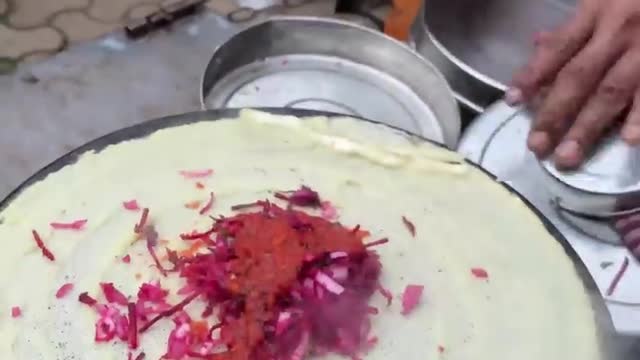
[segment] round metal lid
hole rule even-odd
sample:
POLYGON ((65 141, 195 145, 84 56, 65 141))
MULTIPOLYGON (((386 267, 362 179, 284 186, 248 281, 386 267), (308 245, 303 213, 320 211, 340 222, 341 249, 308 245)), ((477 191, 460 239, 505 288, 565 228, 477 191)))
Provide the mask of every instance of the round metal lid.
POLYGON ((578 169, 574 171, 559 171, 550 159, 542 162, 544 168, 558 180, 571 187, 593 193, 616 194, 630 193, 640 190, 640 149, 629 146, 620 138, 618 131, 614 131, 598 146, 592 156, 578 169))

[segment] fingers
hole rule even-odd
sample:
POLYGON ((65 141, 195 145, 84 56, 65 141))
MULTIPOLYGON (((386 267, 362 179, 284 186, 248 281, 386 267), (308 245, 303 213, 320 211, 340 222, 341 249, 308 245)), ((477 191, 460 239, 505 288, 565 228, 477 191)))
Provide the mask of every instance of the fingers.
POLYGON ((632 107, 626 119, 625 124, 622 129, 621 135, 624 141, 631 145, 640 145, 640 87, 637 89, 632 107))
MULTIPOLYGON (((587 46, 564 67, 558 74, 547 97, 537 113, 529 142, 530 149, 539 156, 543 157, 549 154, 567 131, 578 113, 605 74, 606 69, 612 64, 624 48, 624 42, 615 38, 614 33, 604 32, 594 36, 587 46)), ((608 93, 613 89, 608 87, 603 89, 598 99, 615 96, 608 93)), ((566 149, 570 153, 574 153, 580 150, 575 144, 567 144, 566 149)), ((615 91, 619 87, 613 87, 615 91)), ((625 68, 629 65, 625 64, 625 68)))
MULTIPOLYGON (((556 165, 561 168, 573 168, 582 163, 597 141, 623 111, 633 100, 635 92, 640 84, 640 50, 636 50, 625 53, 608 72, 598 86, 596 91, 589 98, 561 143, 555 151, 554 158, 556 165)), ((576 99, 583 97, 584 90, 581 92, 574 89, 576 99)))
POLYGON ((575 17, 564 26, 552 33, 542 32, 536 36, 536 50, 530 62, 514 76, 513 87, 507 91, 506 98, 507 102, 514 104, 528 99, 535 95, 541 86, 545 83, 550 82, 563 65, 581 49, 590 38, 594 31, 596 14, 595 8, 590 2, 586 2, 582 9, 577 12, 575 17))

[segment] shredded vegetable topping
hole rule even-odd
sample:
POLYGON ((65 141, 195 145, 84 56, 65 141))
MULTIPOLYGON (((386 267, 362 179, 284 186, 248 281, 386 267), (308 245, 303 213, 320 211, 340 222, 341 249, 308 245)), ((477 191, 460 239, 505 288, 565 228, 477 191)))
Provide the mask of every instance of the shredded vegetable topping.
POLYGON ((140 210, 139 204, 138 203, 136 199, 128 201, 123 202, 123 207, 127 210, 133 211, 137 211, 140 210))
POLYGON ((22 316, 22 311, 20 307, 16 306, 11 308, 11 314, 12 318, 17 318, 22 316))
POLYGON ((402 314, 407 315, 413 311, 420 303, 424 287, 421 285, 408 285, 405 289, 402 298, 402 314))
POLYGON ((199 170, 185 170, 179 171, 180 175, 188 179, 196 179, 205 178, 210 176, 214 173, 213 169, 203 169, 199 170))
POLYGON ((82 230, 88 221, 85 219, 80 219, 82 220, 78 220, 71 222, 67 223, 55 222, 50 223, 50 226, 55 229, 62 230, 82 230))
MULTIPOLYGON (((209 230, 203 231, 189 231, 179 237, 188 244, 187 250, 175 251, 168 249, 162 260, 155 254, 158 238, 149 209, 145 208, 134 230, 139 240, 146 241, 148 252, 162 275, 175 274, 185 283, 175 294, 183 299, 172 305, 167 300, 169 292, 158 283, 143 283, 135 296, 126 296, 111 283, 100 284, 104 298, 104 304, 85 293, 80 294, 79 301, 93 308, 97 315, 94 338, 96 342, 122 341, 133 351, 140 346, 140 338, 161 321, 173 322, 164 359, 259 360, 285 359, 302 360, 314 354, 334 353, 357 359, 377 343, 378 339, 370 334, 371 326, 370 317, 380 312, 368 304, 371 297, 380 291, 391 303, 392 295, 380 285, 381 265, 377 253, 371 248, 386 243, 386 238, 365 245, 362 240, 370 234, 359 227, 352 229, 330 221, 338 216, 330 202, 321 200, 317 193, 304 185, 300 190, 276 193, 276 197, 287 202, 288 208, 283 208, 266 200, 234 207, 240 213, 230 217, 215 218, 209 230), (190 305, 196 301, 204 305, 203 311, 198 314, 188 312, 190 305), (302 207, 319 209, 321 217, 302 211, 302 207)), ((403 308, 409 313, 419 302, 421 291, 415 287, 403 299, 403 308)), ((210 212, 215 198, 211 192, 210 202, 200 210, 201 214, 210 212)), ((189 177, 200 177, 203 173, 189 173, 189 177)))
POLYGON ((32 232, 33 238, 36 243, 37 246, 41 251, 44 257, 45 257, 51 261, 55 261, 55 257, 51 251, 46 247, 42 239, 36 230, 32 230, 32 232))
POLYGON ((489 278, 489 274, 488 273, 485 269, 481 268, 472 268, 471 271, 472 275, 477 278, 480 279, 487 279, 489 278))
POLYGON ((607 297, 608 296, 612 296, 615 292, 619 283, 622 279, 629 265, 629 258, 625 257, 620 267, 609 286, 606 292, 607 297))
POLYGON ((58 299, 66 297, 69 293, 73 290, 74 286, 72 283, 67 283, 63 285, 57 290, 57 291, 55 295, 58 299))
POLYGON ((404 216, 402 216, 402 220, 405 226, 412 236, 413 237, 417 236, 416 235, 416 229, 414 224, 404 216))

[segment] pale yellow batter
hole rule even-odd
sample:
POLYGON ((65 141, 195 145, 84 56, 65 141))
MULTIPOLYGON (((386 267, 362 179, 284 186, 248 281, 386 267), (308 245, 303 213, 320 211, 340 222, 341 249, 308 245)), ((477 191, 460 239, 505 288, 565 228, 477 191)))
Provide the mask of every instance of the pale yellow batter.
MULTIPOLYGON (((383 261, 383 283, 397 298, 388 310, 381 296, 374 296, 374 302, 383 312, 374 318, 373 331, 380 342, 364 359, 539 360, 603 360, 598 346, 594 316, 583 286, 563 249, 521 201, 477 169, 463 163, 457 155, 428 144, 412 141, 384 127, 349 119, 313 119, 308 121, 245 111, 239 119, 200 123, 161 130, 146 138, 122 143, 96 153, 85 153, 76 164, 68 166, 25 190, 0 216, 0 358, 4 360, 126 360, 126 344, 95 344, 94 339, 95 312, 77 302, 78 293, 86 291, 102 300, 98 283, 113 282, 127 295, 135 295, 141 282, 161 279, 141 241, 133 243, 133 228, 141 213, 124 210, 121 202, 134 199, 149 209, 161 239, 174 249, 186 246, 178 235, 194 228, 206 229, 211 219, 183 205, 195 200, 206 201, 211 190, 217 195, 212 214, 230 214, 230 205, 271 197, 269 191, 295 189, 306 183, 336 205, 341 223, 350 226, 358 224, 372 232, 372 238, 389 237, 391 243, 377 248, 383 261), (425 285, 422 303, 410 316, 401 316, 399 296, 407 284, 425 285), (203 180, 206 190, 195 187, 195 180, 184 179, 179 170, 214 168, 215 174, 203 180), (89 220, 84 231, 53 230, 50 221, 89 220), (57 261, 46 261, 30 236, 32 228, 38 230, 57 261), (74 283, 74 291, 60 300, 53 296, 62 283, 74 283), (489 272, 488 282, 474 277, 469 269, 481 266, 489 272), (411 237, 400 217, 405 216, 416 224, 417 238, 411 237), (11 318, 11 307, 21 307, 22 317, 11 318), (131 255, 131 265, 120 261, 125 254, 131 255)), ((158 359, 165 351, 171 321, 165 319, 140 339, 148 359, 158 359)), ((182 285, 177 279, 162 280, 163 286, 174 291, 182 285)), ((170 302, 181 298, 171 294, 170 302)), ((199 304, 186 308, 194 312, 199 304)))

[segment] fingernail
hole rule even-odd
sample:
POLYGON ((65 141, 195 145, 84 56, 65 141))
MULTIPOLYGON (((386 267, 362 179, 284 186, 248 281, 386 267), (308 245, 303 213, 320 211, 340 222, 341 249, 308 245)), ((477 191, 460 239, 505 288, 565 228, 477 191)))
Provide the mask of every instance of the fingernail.
POLYGON ((632 125, 627 125, 623 128, 622 133, 622 139, 630 143, 635 143, 633 144, 640 142, 640 125, 634 125, 636 124, 632 125))
POLYGON ((550 140, 548 134, 544 132, 538 131, 534 131, 529 135, 528 140, 528 146, 530 150, 539 155, 543 155, 549 151, 550 144, 550 140))
POLYGON ((578 142, 574 140, 566 140, 561 143, 556 149, 554 153, 555 155, 557 164, 563 166, 577 166, 581 159, 582 150, 578 142))
POLYGON ((523 95, 521 90, 517 88, 513 87, 511 88, 510 88, 506 91, 504 99, 507 104, 511 106, 515 106, 521 103, 523 99, 523 95))

